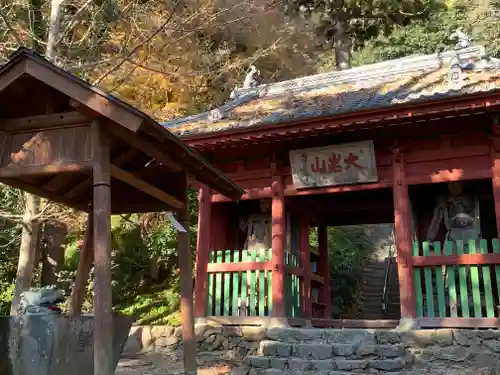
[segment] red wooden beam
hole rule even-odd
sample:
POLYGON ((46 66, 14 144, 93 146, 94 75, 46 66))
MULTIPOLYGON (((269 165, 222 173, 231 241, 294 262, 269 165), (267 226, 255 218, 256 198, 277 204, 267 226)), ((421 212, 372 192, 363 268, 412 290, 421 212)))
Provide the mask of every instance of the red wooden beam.
POLYGON ((398 148, 393 149, 393 184, 394 206, 394 216, 396 243, 398 262, 398 273, 400 290, 401 314, 401 318, 416 318, 416 302, 413 282, 412 267, 412 252, 410 214, 408 187, 405 177, 405 167, 403 155, 398 148))
POLYGON ((204 317, 206 314, 206 310, 208 294, 208 280, 207 269, 209 258, 211 235, 211 208, 212 204, 211 199, 211 189, 204 185, 199 191, 198 198, 199 203, 198 220, 198 231, 195 272, 195 317, 204 317))
POLYGON ((207 271, 209 273, 237 272, 250 271, 257 271, 272 270, 273 268, 271 262, 267 261, 268 262, 249 262, 227 263, 212 263, 208 264, 207 271))
POLYGON ((439 265, 483 265, 500 264, 500 254, 494 254, 491 253, 487 254, 480 254, 448 255, 412 256, 412 266, 415 267, 438 266, 439 265))
POLYGON ((286 274, 285 259, 285 237, 286 233, 285 222, 285 204, 283 180, 281 176, 274 176, 272 186, 272 268, 273 272, 272 283, 272 315, 275 317, 285 317, 286 313, 285 298, 285 278, 286 274))
POLYGON ((323 278, 324 284, 321 291, 322 301, 325 305, 324 314, 326 319, 331 317, 331 302, 330 269, 329 261, 328 244, 328 230, 327 226, 323 225, 318 227, 317 231, 318 239, 318 245, 320 254, 318 261, 318 270, 320 274, 323 278))
POLYGON ((491 165, 492 183, 496 220, 497 236, 500 236, 500 126, 497 124, 493 124, 493 133, 490 144, 491 160, 491 165))
POLYGON ((298 276, 303 276, 303 270, 301 268, 297 267, 290 266, 286 266, 286 269, 288 274, 292 274, 298 276))
POLYGON ((302 304, 304 311, 304 317, 309 320, 312 316, 311 284, 311 269, 310 258, 309 235, 309 221, 307 216, 302 216, 299 221, 300 259, 300 265, 303 270, 302 295, 302 304))

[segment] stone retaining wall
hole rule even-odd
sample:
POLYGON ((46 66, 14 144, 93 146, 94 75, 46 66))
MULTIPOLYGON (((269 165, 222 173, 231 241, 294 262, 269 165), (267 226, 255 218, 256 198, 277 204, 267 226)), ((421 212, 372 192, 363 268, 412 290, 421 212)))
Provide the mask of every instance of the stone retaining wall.
MULTIPOLYGON (((452 329, 401 331, 393 330, 323 329, 268 328, 245 326, 229 326, 195 325, 199 352, 213 352, 224 360, 233 361, 237 366, 233 373, 255 375, 282 375, 298 373, 328 375, 348 375, 354 373, 384 374, 388 373, 399 374, 404 373, 462 374, 485 375, 500 375, 500 330, 476 330, 452 329), (425 373, 417 369, 427 369, 425 373)), ((180 328, 161 326, 132 327, 125 350, 128 354, 151 350, 163 352, 181 351, 181 333, 180 328)))

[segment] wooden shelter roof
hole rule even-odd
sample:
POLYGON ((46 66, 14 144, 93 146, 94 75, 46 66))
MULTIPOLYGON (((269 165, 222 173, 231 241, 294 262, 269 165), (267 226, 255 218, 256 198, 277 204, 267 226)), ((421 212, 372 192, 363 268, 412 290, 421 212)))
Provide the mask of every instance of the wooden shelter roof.
POLYGON ((238 199, 244 192, 196 152, 147 115, 110 94, 104 92, 73 75, 59 68, 31 50, 21 47, 0 70, 0 181, 74 208, 89 211, 92 200, 92 122, 99 121, 110 136, 112 213, 177 210, 183 207, 186 174, 191 182, 198 182, 209 186, 220 193, 233 199, 238 199))

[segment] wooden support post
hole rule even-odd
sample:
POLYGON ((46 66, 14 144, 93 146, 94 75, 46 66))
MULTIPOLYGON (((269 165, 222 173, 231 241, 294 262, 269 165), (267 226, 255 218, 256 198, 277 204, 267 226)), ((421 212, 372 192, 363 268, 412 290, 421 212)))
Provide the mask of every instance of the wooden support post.
POLYGON ((195 375, 197 371, 196 352, 196 339, 194 331, 193 298, 192 275, 192 255, 189 237, 189 208, 187 192, 188 185, 187 182, 187 175, 184 178, 184 207, 178 210, 178 221, 187 230, 184 232, 179 231, 177 236, 179 260, 181 299, 181 316, 183 344, 183 353, 184 373, 195 375))
POLYGON ((92 214, 89 214, 87 218, 85 232, 82 247, 80 253, 80 257, 75 279, 70 298, 70 308, 69 315, 77 315, 81 314, 83 302, 84 302, 86 286, 88 280, 93 258, 93 219, 92 214))
POLYGON ((94 263, 94 327, 94 375, 113 375, 113 330, 112 307, 111 262, 111 202, 110 179, 110 151, 109 138, 102 125, 97 120, 92 123, 92 145, 94 166, 93 167, 93 209, 94 263))
POLYGON ((497 124, 498 120, 495 117, 494 122, 492 129, 492 136, 491 140, 490 147, 492 162, 492 182, 493 194, 495 210, 496 219, 497 237, 500 237, 500 125, 497 124))
POLYGON ((401 319, 416 319, 416 304, 413 279, 412 264, 411 222, 408 187, 405 177, 405 169, 404 156, 400 149, 396 147, 393 150, 393 185, 394 207, 394 220, 396 241, 399 283, 400 287, 401 319))
POLYGON ((303 271, 302 296, 302 303, 304 315, 304 318, 308 319, 312 319, 312 310, 311 287, 311 269, 310 258, 309 235, 309 221, 307 217, 301 217, 299 223, 299 229, 300 249, 300 253, 301 261, 300 266, 303 271))
POLYGON ((329 257, 328 240, 328 229, 326 225, 322 225, 318 227, 317 236, 318 234, 318 245, 320 254, 318 258, 318 270, 320 274, 324 280, 324 284, 322 290, 322 298, 321 302, 325 304, 324 318, 331 319, 331 289, 329 257))
POLYGON ((272 213, 272 263, 273 267, 272 286, 272 316, 281 318, 286 316, 285 297, 285 275, 286 271, 285 262, 285 203, 283 182, 281 176, 274 176, 272 184, 272 205, 271 209, 272 213))
POLYGON ((211 240, 211 229, 212 225, 211 220, 211 209, 212 205, 211 198, 211 189, 204 185, 199 191, 198 198, 198 231, 196 255, 195 275, 195 317, 204 317, 206 313, 208 293, 208 275, 207 271, 211 240))

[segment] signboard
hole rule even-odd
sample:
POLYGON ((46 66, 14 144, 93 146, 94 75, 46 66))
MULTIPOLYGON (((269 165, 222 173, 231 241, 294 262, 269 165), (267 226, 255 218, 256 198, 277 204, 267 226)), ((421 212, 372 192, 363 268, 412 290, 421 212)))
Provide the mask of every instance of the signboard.
POLYGON ((376 182, 378 179, 373 141, 365 141, 363 142, 349 143, 323 147, 290 151, 290 160, 293 182, 296 188, 304 188, 376 182))

